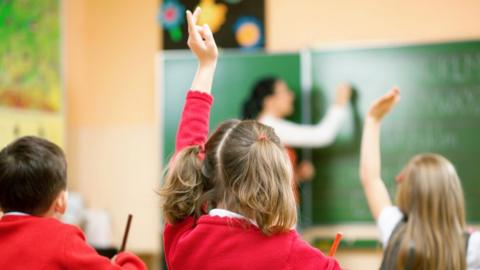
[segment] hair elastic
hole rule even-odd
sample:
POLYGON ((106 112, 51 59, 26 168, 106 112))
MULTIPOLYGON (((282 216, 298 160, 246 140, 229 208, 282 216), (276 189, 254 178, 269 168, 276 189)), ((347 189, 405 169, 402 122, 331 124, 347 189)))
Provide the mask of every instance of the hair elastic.
POLYGON ((402 182, 404 180, 405 176, 405 172, 402 170, 395 178, 397 184, 402 182))
POLYGON ((260 141, 264 141, 268 139, 266 135, 262 134, 263 135, 259 135, 258 140, 260 141))

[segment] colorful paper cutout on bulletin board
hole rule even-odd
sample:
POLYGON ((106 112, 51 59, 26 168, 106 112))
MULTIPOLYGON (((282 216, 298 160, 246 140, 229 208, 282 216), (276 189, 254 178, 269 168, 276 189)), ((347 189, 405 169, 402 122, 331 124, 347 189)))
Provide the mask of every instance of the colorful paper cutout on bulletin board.
POLYGON ((177 42, 181 41, 183 37, 183 33, 181 27, 184 22, 184 18, 185 7, 176 0, 169 0, 171 1, 166 1, 163 5, 159 14, 159 19, 165 31, 170 35, 168 36, 173 42, 177 42))
POLYGON ((59 0, 37 0, 7 1, 0 1, 0 103, 0 107, 55 112, 60 111, 62 106, 62 96, 60 74, 60 7, 59 0))
POLYGON ((160 8, 158 17, 160 25, 163 31, 163 49, 187 49, 187 27, 185 23, 185 9, 193 10, 197 5, 203 9, 198 22, 201 25, 207 23, 214 33, 216 41, 218 46, 224 48, 232 48, 255 49, 264 47, 265 37, 264 25, 265 21, 265 7, 264 0, 164 0, 160 8))
POLYGON ((262 26, 261 22, 254 17, 244 16, 239 18, 236 22, 233 27, 236 39, 242 48, 248 49, 260 47, 264 42, 262 26))
POLYGON ((228 10, 227 5, 220 3, 215 3, 215 0, 201 0, 198 5, 202 10, 202 11, 199 17, 198 24, 200 25, 209 24, 210 28, 214 34, 218 32, 225 23, 226 19, 227 12, 228 10))

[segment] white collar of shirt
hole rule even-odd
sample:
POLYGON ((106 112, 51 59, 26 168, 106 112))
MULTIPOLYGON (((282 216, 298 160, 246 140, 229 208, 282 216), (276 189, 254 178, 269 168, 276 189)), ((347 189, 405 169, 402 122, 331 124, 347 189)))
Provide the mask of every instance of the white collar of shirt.
POLYGON ((257 120, 261 123, 268 122, 270 121, 279 119, 279 118, 272 115, 266 114, 264 114, 260 116, 257 120))
POLYGON ((215 208, 213 209, 211 209, 208 214, 210 216, 227 217, 231 218, 244 219, 249 221, 253 224, 258 227, 257 223, 254 220, 250 219, 247 218, 242 215, 239 214, 225 209, 215 208))
POLYGON ((29 214, 21 212, 11 211, 13 212, 8 212, 3 214, 3 216, 29 216, 29 214))

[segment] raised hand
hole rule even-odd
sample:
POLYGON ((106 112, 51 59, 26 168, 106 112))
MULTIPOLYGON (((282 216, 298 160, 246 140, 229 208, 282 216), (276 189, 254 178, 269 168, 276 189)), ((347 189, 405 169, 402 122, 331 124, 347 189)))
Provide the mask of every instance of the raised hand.
POLYGON ((349 102, 352 92, 351 86, 350 85, 346 83, 342 83, 337 87, 335 97, 335 105, 341 106, 345 106, 349 102))
POLYGON ((199 62, 198 68, 192 83, 191 89, 207 93, 211 93, 211 91, 218 55, 218 50, 212 33, 208 25, 200 26, 196 25, 197 20, 201 10, 197 7, 193 14, 189 11, 186 12, 189 36, 188 39, 188 45, 197 58, 199 62))
POLYGON ((378 121, 381 121, 386 114, 388 114, 395 105, 400 99, 400 90, 397 88, 392 88, 389 92, 372 103, 368 112, 368 117, 378 121))
POLYGON ((381 126, 380 122, 385 115, 389 113, 394 106, 400 99, 400 90, 393 87, 390 91, 375 101, 371 105, 364 125, 361 148, 360 161, 360 177, 365 193, 370 210, 375 220, 378 220, 380 213, 384 208, 392 205, 391 199, 384 183, 381 178, 380 131, 381 126))
POLYGON ((189 34, 187 43, 189 47, 198 59, 201 65, 210 64, 216 64, 218 56, 218 51, 212 32, 207 24, 200 26, 196 25, 201 9, 197 6, 193 14, 188 9, 186 13, 188 28, 188 32, 189 34))

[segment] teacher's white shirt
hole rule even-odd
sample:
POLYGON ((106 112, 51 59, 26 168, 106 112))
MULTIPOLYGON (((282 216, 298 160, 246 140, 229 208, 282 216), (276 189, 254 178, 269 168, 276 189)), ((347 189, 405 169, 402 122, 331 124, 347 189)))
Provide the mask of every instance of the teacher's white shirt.
POLYGON ((264 115, 258 119, 258 121, 273 128, 283 144, 292 147, 321 147, 329 145, 334 141, 347 115, 347 110, 346 106, 332 106, 323 118, 318 124, 312 125, 297 124, 283 119, 268 115, 264 115))

